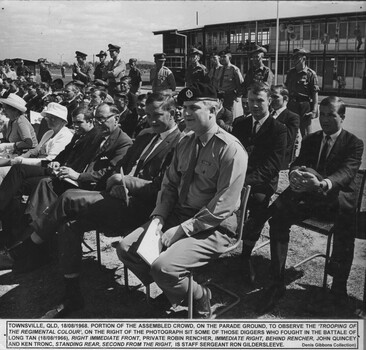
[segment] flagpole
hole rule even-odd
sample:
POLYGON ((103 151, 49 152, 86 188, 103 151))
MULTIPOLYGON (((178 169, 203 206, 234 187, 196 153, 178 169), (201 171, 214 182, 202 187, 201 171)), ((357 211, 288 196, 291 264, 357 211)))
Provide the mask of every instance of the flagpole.
POLYGON ((275 85, 277 85, 278 79, 278 60, 279 42, 279 0, 277 0, 277 9, 276 28, 276 43, 275 62, 275 85))

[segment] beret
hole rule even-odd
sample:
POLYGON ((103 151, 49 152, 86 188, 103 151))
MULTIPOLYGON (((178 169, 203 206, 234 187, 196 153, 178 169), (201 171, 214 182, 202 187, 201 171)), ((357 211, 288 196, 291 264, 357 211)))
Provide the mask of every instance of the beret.
POLYGON ((179 105, 183 105, 183 103, 187 101, 206 100, 217 100, 218 98, 217 92, 216 88, 212 85, 204 83, 195 83, 191 86, 185 88, 179 92, 177 100, 179 105))
POLYGON ((310 52, 303 48, 295 48, 293 51, 292 56, 303 55, 308 55, 310 52))

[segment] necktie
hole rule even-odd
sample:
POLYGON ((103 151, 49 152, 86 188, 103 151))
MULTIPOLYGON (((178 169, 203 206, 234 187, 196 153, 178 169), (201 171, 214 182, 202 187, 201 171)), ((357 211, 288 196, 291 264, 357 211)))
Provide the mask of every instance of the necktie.
POLYGON ((255 137, 257 133, 257 128, 259 124, 259 121, 256 120, 254 123, 252 134, 254 138, 255 137))
POLYGON ((182 180, 183 181, 181 190, 179 196, 179 201, 182 205, 185 202, 187 195, 189 191, 189 188, 194 176, 194 171, 198 158, 200 150, 202 147, 202 145, 198 137, 197 137, 194 142, 192 146, 188 168, 182 180))
POLYGON ((222 65, 222 70, 220 80, 219 88, 222 89, 223 81, 224 81, 225 69, 227 67, 223 66, 222 65))
POLYGON ((325 170, 325 165, 328 151, 329 147, 329 142, 331 139, 331 138, 328 134, 325 138, 325 142, 324 144, 320 155, 317 169, 319 173, 323 174, 325 170))
POLYGON ((137 176, 141 169, 146 159, 150 154, 154 148, 157 142, 160 138, 160 134, 158 135, 156 135, 153 139, 150 145, 146 150, 141 156, 136 167, 136 169, 134 173, 134 176, 137 176))

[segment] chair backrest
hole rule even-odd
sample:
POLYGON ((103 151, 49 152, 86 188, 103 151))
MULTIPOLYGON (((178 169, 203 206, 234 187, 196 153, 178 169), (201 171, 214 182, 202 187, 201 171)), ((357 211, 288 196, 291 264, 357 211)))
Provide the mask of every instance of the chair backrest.
POLYGON ((366 196, 365 192, 366 174, 366 169, 360 169, 357 174, 355 178, 357 198, 356 206, 355 221, 356 238, 366 239, 366 196))
POLYGON ((241 202, 239 210, 239 214, 237 230, 237 239, 236 243, 227 248, 225 252, 222 254, 224 254, 237 248, 241 242, 242 240, 243 232, 243 228, 247 210, 247 206, 251 189, 251 185, 248 185, 243 188, 241 199, 241 202))

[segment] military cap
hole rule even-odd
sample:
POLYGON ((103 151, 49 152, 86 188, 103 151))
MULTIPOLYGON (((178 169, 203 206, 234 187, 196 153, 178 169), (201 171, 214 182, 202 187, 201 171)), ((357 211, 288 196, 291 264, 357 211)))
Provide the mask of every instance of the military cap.
POLYGON ((95 81, 94 79, 94 85, 97 86, 102 86, 107 87, 108 85, 108 83, 107 82, 100 79, 96 79, 95 81))
POLYGON ((203 52, 202 51, 197 49, 198 48, 192 48, 189 53, 189 55, 192 55, 197 54, 201 56, 203 55, 203 52))
POLYGON ((231 55, 231 54, 230 50, 223 50, 219 52, 218 55, 219 56, 223 56, 227 54, 231 55))
POLYGON ((164 53, 156 53, 155 52, 154 57, 156 60, 165 61, 166 59, 166 54, 164 53))
POLYGON ((46 61, 46 59, 44 58, 39 58, 37 62, 40 63, 45 63, 46 61))
POLYGON ((96 54, 96 57, 100 57, 107 56, 107 53, 105 51, 101 50, 99 54, 96 54))
POLYGON ((128 76, 124 76, 120 78, 120 82, 125 81, 127 81, 129 84, 131 82, 131 78, 128 76))
POLYGON ((213 85, 204 83, 194 83, 192 86, 184 88, 179 92, 177 100, 179 105, 184 105, 182 104, 186 101, 190 101, 211 100, 217 100, 218 98, 217 91, 215 87, 213 85))
POLYGON ((121 47, 113 44, 108 44, 108 51, 119 51, 121 47))
POLYGON ((82 81, 78 80, 73 80, 73 82, 76 86, 80 87, 84 87, 85 85, 82 81))
POLYGON ((129 63, 136 62, 137 62, 137 59, 135 58, 130 58, 129 61, 129 63))
POLYGON ((303 48, 295 48, 293 51, 292 56, 299 56, 297 55, 307 56, 310 52, 303 48))
POLYGON ((84 53, 79 51, 77 51, 75 52, 76 56, 77 57, 86 58, 87 56, 88 55, 84 53))
POLYGON ((266 54, 267 53, 267 49, 263 47, 256 44, 255 44, 253 49, 247 53, 250 55, 256 53, 264 52, 262 53, 266 54))

